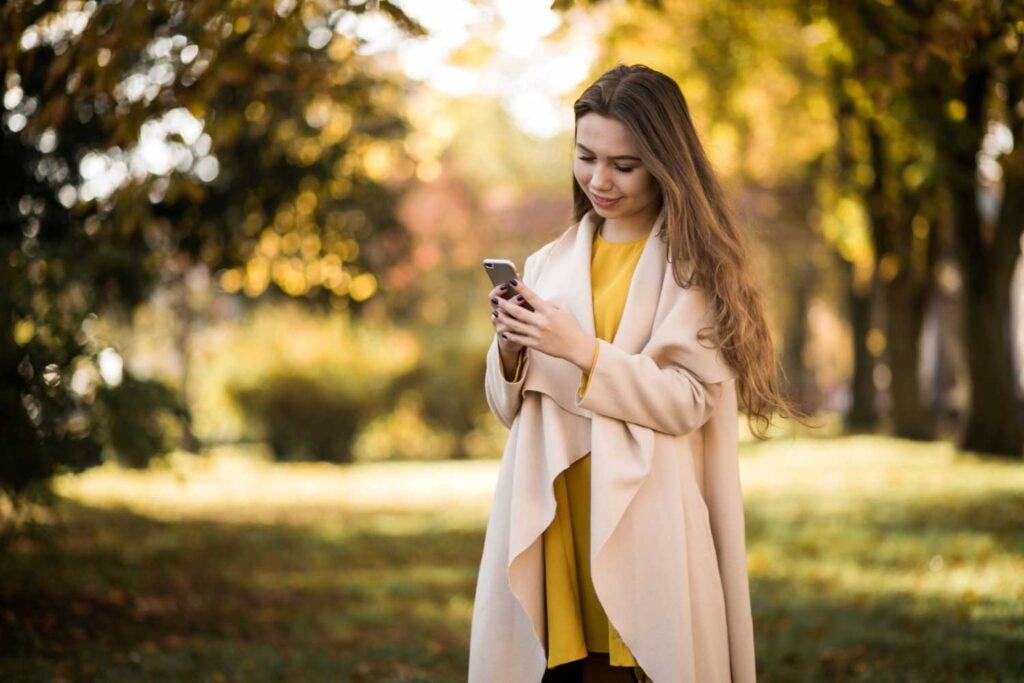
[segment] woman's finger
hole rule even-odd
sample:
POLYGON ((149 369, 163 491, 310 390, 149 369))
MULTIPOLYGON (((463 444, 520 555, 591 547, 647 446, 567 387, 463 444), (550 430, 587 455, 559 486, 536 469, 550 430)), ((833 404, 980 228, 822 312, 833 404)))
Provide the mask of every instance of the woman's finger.
MULTIPOLYGON (((534 328, 534 326, 527 322, 516 318, 511 315, 507 315, 502 312, 498 317, 505 326, 511 331, 524 336, 530 335, 534 328)), ((524 309, 523 309, 524 313, 530 313, 524 309)))
POLYGON ((530 346, 529 340, 528 338, 510 331, 505 332, 501 332, 502 337, 507 340, 518 344, 522 346, 530 346))
POLYGON ((492 322, 496 331, 498 333, 509 331, 509 327, 508 323, 511 319, 510 317, 501 315, 500 310, 497 309, 492 312, 492 322))
POLYGON ((512 288, 517 291, 518 295, 512 298, 524 301, 532 306, 535 311, 540 310, 546 302, 532 289, 525 284, 522 280, 518 280, 516 285, 512 288))
POLYGON ((525 308, 513 297, 513 299, 507 300, 499 298, 499 307, 504 314, 517 320, 530 324, 537 324, 539 321, 538 314, 525 308))
POLYGON ((506 283, 496 286, 488 293, 488 297, 491 302, 492 307, 496 306, 494 299, 501 299, 502 297, 508 290, 509 285, 506 283))

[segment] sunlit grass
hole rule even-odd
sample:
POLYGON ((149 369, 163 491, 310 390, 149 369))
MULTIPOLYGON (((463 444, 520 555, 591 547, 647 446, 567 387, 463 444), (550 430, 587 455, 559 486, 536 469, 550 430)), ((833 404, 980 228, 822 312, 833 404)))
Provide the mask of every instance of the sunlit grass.
MULTIPOLYGON (((222 449, 207 459, 178 454, 163 468, 138 473, 107 466, 58 481, 59 515, 10 548, 0 571, 0 679, 207 680, 464 681, 473 593, 497 461, 364 464, 346 467, 324 464, 272 464, 257 451, 222 449)), ((1024 656, 1024 469, 1016 462, 984 460, 957 453, 947 444, 920 444, 870 436, 743 443, 741 458, 759 669, 762 680, 1021 680, 1024 656)))
MULTIPOLYGON (((383 512, 389 510, 405 513, 420 511, 442 513, 448 509, 479 512, 488 508, 496 476, 496 461, 440 461, 421 466, 405 462, 379 462, 344 468, 330 463, 273 463, 262 449, 219 449, 212 451, 209 458, 175 453, 164 467, 145 471, 128 471, 109 464, 77 476, 58 480, 58 492, 90 505, 104 507, 127 506, 136 512, 162 519, 197 518, 213 516, 247 520, 287 519, 296 516, 307 522, 308 512, 323 514, 325 508, 352 513, 383 512)), ((321 516, 320 521, 328 523, 330 518, 321 516)))

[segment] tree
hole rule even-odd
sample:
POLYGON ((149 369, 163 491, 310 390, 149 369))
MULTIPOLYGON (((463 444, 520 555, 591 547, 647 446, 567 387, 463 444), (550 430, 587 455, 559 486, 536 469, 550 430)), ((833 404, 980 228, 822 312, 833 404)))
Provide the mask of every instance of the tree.
POLYGON ((852 79, 863 89, 875 112, 899 113, 904 125, 933 148, 936 184, 950 205, 963 284, 964 330, 972 398, 959 445, 965 449, 1018 456, 1024 454, 1024 406, 1017 391, 1010 335, 1010 281, 1021 250, 1024 152, 1018 142, 1024 126, 1024 7, 1017 3, 828 2, 821 5, 836 25, 853 55, 852 79), (1003 196, 992 216, 986 216, 977 196, 997 192, 1003 196), (907 102, 902 109, 892 105, 907 102))
MULTIPOLYGON (((79 378, 96 374, 98 350, 90 336, 90 319, 107 311, 129 310, 144 300, 161 273, 184 273, 195 263, 211 270, 223 290, 255 297, 269 291, 357 309, 377 292, 375 273, 401 255, 405 239, 389 208, 393 190, 387 183, 404 161, 399 147, 406 128, 401 112, 402 84, 363 53, 355 29, 363 13, 378 11, 409 34, 423 31, 392 2, 370 5, 322 0, 91 2, 17 0, 0 7, 0 71, 4 80, 0 153, 6 175, 0 190, 0 292, 0 400, 5 459, 0 467, 0 487, 11 496, 63 469, 81 470, 100 461, 103 429, 96 403, 114 399, 79 378)), ((149 390, 136 396, 164 396, 149 390)))

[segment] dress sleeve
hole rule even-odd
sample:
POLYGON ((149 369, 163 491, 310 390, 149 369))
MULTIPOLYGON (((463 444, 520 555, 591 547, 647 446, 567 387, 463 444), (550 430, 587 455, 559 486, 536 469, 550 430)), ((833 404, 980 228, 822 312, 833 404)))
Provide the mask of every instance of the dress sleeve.
POLYGON ((516 368, 513 377, 510 381, 514 383, 518 382, 523 379, 522 370, 524 366, 525 350, 522 350, 518 356, 516 368))
POLYGON ((595 346, 589 370, 585 370, 582 375, 580 384, 577 395, 577 398, 581 398, 587 390, 589 384, 590 374, 596 363, 601 348, 599 343, 595 343, 595 346))

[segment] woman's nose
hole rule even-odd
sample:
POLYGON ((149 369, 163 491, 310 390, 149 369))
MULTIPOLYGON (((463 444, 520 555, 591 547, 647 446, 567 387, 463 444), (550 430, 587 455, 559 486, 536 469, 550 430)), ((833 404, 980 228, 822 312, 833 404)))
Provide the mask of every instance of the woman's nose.
POLYGON ((610 173, 602 168, 598 167, 594 172, 591 179, 591 187, 595 190, 601 192, 607 191, 610 186, 610 173))

